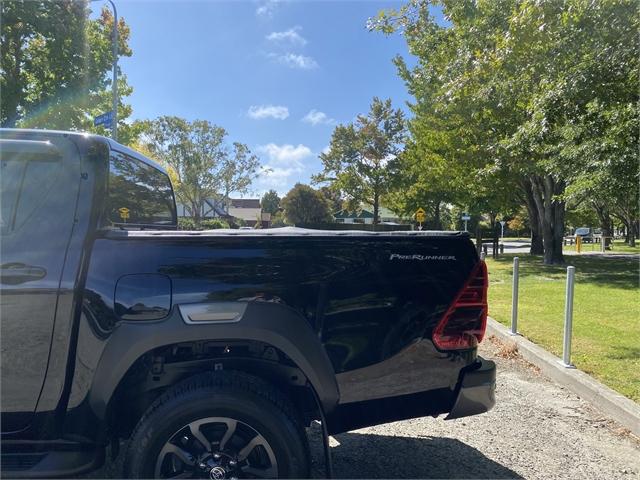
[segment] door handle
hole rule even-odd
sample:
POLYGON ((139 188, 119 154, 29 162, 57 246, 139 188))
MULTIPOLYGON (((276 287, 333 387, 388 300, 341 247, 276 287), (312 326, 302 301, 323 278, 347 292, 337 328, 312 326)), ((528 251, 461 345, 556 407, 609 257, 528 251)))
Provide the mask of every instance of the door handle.
POLYGON ((7 263, 0 266, 0 283, 14 285, 42 279, 46 276, 46 269, 38 266, 33 266, 20 263, 7 263))

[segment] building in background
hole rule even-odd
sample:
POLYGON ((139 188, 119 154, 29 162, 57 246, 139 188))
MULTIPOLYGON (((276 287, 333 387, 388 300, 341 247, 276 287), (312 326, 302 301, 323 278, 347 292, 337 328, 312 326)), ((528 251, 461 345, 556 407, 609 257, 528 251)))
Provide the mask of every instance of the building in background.
MULTIPOLYGON (((268 228, 270 225, 271 215, 266 212, 262 212, 259 199, 231 199, 228 207, 223 201, 216 199, 207 199, 199 216, 203 219, 223 219, 230 223, 242 224, 254 228, 259 221, 262 228, 268 228)), ((177 206, 177 212, 179 217, 193 217, 193 213, 188 206, 178 203, 177 206)))
MULTIPOLYGON (((341 210, 333 214, 336 223, 353 224, 373 224, 374 217, 372 208, 368 205, 358 211, 341 210)), ((379 219, 380 223, 395 224, 400 224, 404 223, 400 217, 388 208, 384 207, 379 207, 379 219)))

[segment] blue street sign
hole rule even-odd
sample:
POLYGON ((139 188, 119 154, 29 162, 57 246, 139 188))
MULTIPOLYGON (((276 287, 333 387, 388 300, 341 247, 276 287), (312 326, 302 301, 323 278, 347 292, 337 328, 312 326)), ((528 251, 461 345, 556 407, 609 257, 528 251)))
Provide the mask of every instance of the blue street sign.
POLYGON ((113 120, 113 111, 109 111, 94 118, 94 126, 97 126, 102 125, 106 128, 111 128, 113 120))

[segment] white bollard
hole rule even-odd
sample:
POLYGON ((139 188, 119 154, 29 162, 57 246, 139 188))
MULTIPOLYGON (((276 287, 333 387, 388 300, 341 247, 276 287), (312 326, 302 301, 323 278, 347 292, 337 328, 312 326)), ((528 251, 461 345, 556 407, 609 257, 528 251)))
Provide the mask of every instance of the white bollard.
POLYGON ((517 330, 518 301, 519 279, 519 257, 514 257, 513 262, 513 273, 512 296, 512 304, 511 327, 511 335, 518 335, 517 330))
POLYGON ((565 303, 564 339, 563 340, 563 355, 562 364, 568 368, 575 368, 571 363, 571 351, 572 329, 573 306, 575 271, 575 267, 569 266, 567 269, 566 294, 565 303))

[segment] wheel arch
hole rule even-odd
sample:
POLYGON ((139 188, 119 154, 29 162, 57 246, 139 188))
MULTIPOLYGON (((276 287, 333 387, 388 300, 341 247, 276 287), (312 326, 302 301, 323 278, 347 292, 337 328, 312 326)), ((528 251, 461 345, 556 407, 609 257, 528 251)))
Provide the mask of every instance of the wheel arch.
POLYGON ((260 342, 270 346, 285 354, 304 375, 317 396, 325 414, 331 413, 338 403, 339 393, 334 370, 318 337, 307 320, 297 312, 284 305, 267 303, 249 302, 240 320, 232 323, 187 324, 183 319, 178 307, 174 306, 169 317, 161 321, 147 322, 122 322, 113 333, 106 346, 95 372, 89 397, 89 405, 98 419, 106 420, 108 411, 117 391, 127 374, 140 358, 159 348, 182 343, 204 341, 202 340, 260 342))

